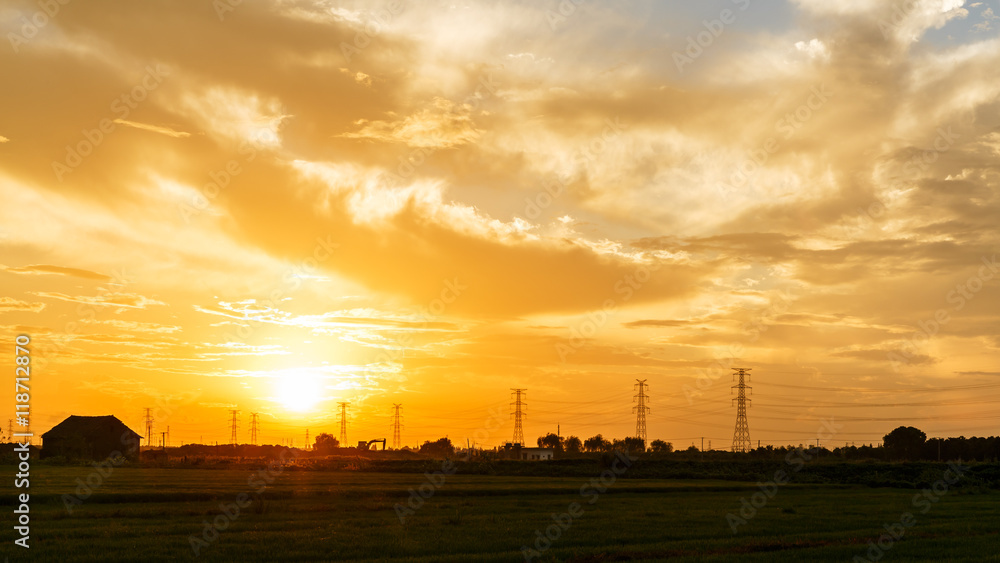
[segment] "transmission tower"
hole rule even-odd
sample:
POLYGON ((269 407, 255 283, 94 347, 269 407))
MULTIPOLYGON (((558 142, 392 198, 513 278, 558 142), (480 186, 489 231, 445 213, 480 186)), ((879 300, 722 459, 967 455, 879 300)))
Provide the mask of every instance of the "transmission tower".
POLYGON ((8 428, 7 443, 13 443, 13 419, 9 419, 8 424, 8 428))
POLYGON ((257 445, 258 437, 258 413, 252 411, 251 416, 251 438, 250 443, 253 445, 257 445))
POLYGON ((350 403, 348 402, 337 402, 341 409, 340 418, 340 441, 341 447, 347 447, 347 408, 350 403))
POLYGON ((394 404, 393 429, 393 449, 401 449, 401 413, 400 415, 401 404, 394 404))
POLYGON ((304 449, 309 451, 310 447, 309 436, 309 431, 310 430, 306 429, 305 434, 305 445, 304 449))
POLYGON ((148 407, 144 409, 146 412, 144 420, 146 429, 146 446, 152 446, 151 440, 153 423, 153 418, 151 414, 151 408, 148 407))
POLYGON ((522 418, 526 416, 523 412, 523 407, 528 406, 522 400, 522 395, 526 396, 526 389, 520 388, 511 388, 512 394, 516 400, 510 404, 516 409, 513 414, 515 421, 513 439, 513 444, 525 445, 524 439, 522 422, 522 418))
POLYGON ((638 393, 633 399, 637 401, 637 405, 632 410, 637 414, 636 425, 636 436, 642 439, 644 446, 648 445, 647 438, 646 415, 649 411, 649 407, 645 405, 648 398, 645 391, 648 387, 645 379, 642 380, 636 379, 637 383, 633 386, 638 389, 638 393))
POLYGON ((238 427, 238 415, 240 411, 235 409, 230 411, 232 416, 231 423, 231 437, 230 441, 231 445, 236 446, 238 441, 237 429, 238 427))
POLYGON ((752 447, 749 432, 746 409, 749 402, 746 395, 751 388, 745 384, 745 378, 749 380, 751 368, 731 368, 735 371, 734 378, 738 375, 738 384, 731 387, 738 390, 737 397, 733 399, 737 405, 737 417, 732 446, 732 452, 749 452, 752 447))

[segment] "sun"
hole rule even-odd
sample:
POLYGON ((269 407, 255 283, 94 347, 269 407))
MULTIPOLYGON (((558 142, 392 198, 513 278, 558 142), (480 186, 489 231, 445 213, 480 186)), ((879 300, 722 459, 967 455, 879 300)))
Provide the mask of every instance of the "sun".
POLYGON ((313 410, 322 399, 322 392, 323 388, 321 378, 307 370, 297 369, 295 370, 287 370, 277 373, 274 383, 275 387, 275 396, 278 402, 290 411, 301 412, 313 410))

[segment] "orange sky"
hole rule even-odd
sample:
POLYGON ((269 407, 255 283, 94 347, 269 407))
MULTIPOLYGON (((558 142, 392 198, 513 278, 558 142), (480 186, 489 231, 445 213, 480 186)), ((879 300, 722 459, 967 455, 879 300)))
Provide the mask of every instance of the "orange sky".
POLYGON ((797 0, 635 3, 628 8, 599 3, 384 3, 291 1, 238 4, 73 2, 41 18, 35 2, 11 1, 0 12, 3 35, 0 137, 0 347, 10 358, 16 334, 30 334, 33 343, 32 422, 37 435, 71 414, 117 416, 139 432, 145 406, 156 410, 155 433, 171 427, 171 442, 229 442, 229 409, 241 410, 240 440, 249 441, 249 412, 260 412, 262 441, 303 443, 305 431, 338 433, 336 402, 351 401, 349 440, 389 437, 392 403, 403 403, 405 445, 445 436, 490 447, 511 438, 510 387, 527 388, 527 440, 560 428, 563 435, 623 437, 634 433, 633 384, 638 377, 650 383, 649 435, 685 447, 705 436, 717 449, 731 446, 734 418, 729 367, 753 367, 750 438, 773 444, 812 442, 827 417, 841 425, 827 446, 874 441, 899 424, 915 425, 933 436, 998 434, 1000 279, 995 274, 1000 216, 999 2, 923 0, 895 12, 889 2, 797 0))

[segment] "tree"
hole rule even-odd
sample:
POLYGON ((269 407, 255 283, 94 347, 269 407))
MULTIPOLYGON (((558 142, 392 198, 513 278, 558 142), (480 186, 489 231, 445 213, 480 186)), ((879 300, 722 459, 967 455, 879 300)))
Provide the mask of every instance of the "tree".
POLYGON ((583 441, 584 449, 589 452, 601 452, 610 450, 612 444, 600 434, 596 435, 583 441))
POLYGON ((700 451, 696 445, 692 444, 690 447, 685 450, 685 451, 689 452, 693 452, 695 453, 700 451))
POLYGON ((426 441, 420 446, 419 453, 436 457, 448 458, 454 455, 454 447, 449 439, 446 437, 433 442, 426 441))
POLYGON ((926 440, 926 434, 915 427, 908 427, 900 426, 883 437, 883 443, 886 449, 894 456, 904 459, 918 459, 923 444, 926 440))
POLYGON ((564 444, 563 443, 563 438, 553 433, 550 433, 543 437, 539 437, 537 440, 538 447, 542 447, 551 448, 559 452, 563 451, 564 444))
POLYGON ((672 443, 666 442, 662 440, 658 439, 654 440, 650 443, 650 451, 657 453, 669 453, 673 451, 673 447, 672 443))
POLYGON ((642 453, 646 451, 646 443, 642 438, 638 437, 626 437, 623 441, 625 451, 642 453))
POLYGON ((316 451, 322 454, 328 454, 339 448, 339 441, 333 436, 327 433, 322 433, 318 435, 317 434, 313 448, 316 451))
POLYGON ((582 441, 578 437, 574 436, 570 436, 565 440, 564 445, 565 451, 569 453, 578 453, 582 450, 583 446, 582 441))

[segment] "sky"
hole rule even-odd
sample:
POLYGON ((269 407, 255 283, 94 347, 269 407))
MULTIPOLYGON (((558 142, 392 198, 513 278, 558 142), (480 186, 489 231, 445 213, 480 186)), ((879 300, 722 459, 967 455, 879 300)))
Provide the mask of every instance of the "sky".
POLYGON ((393 404, 402 404, 404 445, 441 438, 490 448, 512 439, 511 388, 526 388, 524 430, 528 443, 545 433, 622 438, 636 433, 636 380, 648 384, 648 438, 729 449, 735 422, 732 367, 751 368, 748 414, 751 441, 774 445, 874 443, 897 425, 915 425, 930 436, 997 435, 1000 394, 1000 97, 1000 2, 949 0, 726 0, 710 2, 333 2, 305 0, 123 3, 97 0, 48 5, 12 0, 0 7, 0 66, 6 79, 0 94, 0 349, 12 358, 17 335, 31 337, 31 426, 37 436, 69 415, 115 415, 141 434, 150 407, 156 435, 170 427, 170 444, 230 442, 231 410, 238 410, 239 442, 250 442, 250 413, 258 413, 260 442, 301 445, 322 431, 339 435, 339 403, 348 402, 348 442, 392 437, 393 404))

